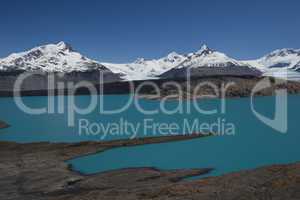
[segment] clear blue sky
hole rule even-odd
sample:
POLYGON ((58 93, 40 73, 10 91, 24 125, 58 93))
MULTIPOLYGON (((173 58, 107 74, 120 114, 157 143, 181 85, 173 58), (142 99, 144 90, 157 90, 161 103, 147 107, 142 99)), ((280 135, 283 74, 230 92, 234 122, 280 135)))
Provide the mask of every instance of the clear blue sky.
POLYGON ((233 57, 246 59, 259 57, 272 50, 285 47, 300 48, 300 0, 279 1, 275 0, 149 0, 49 0, 2 0, 0 4, 0 57, 4 57, 13 52, 21 51, 42 44, 58 42, 62 40, 71 43, 73 47, 89 57, 103 61, 122 62, 131 61, 138 57, 154 58, 162 56, 173 50, 179 53, 187 53, 198 49, 204 43, 211 47, 224 52, 233 57))

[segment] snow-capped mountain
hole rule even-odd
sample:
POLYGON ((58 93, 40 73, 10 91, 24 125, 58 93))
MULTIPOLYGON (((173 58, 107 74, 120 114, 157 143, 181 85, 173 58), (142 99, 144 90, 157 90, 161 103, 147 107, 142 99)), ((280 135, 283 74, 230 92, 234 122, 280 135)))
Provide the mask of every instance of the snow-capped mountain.
POLYGON ((295 68, 300 61, 300 49, 280 49, 272 52, 256 60, 244 61, 244 62, 261 69, 274 68, 286 68, 291 69, 295 68))
POLYGON ((33 71, 37 70, 45 72, 71 72, 78 71, 101 70, 109 70, 102 65, 98 62, 90 59, 73 50, 72 47, 64 42, 60 42, 56 44, 50 44, 34 48, 30 50, 24 52, 18 53, 14 53, 3 59, 0 59, 0 71, 12 71, 16 70, 27 71, 33 71))
POLYGON ((159 75, 175 67, 187 59, 187 57, 183 55, 181 55, 175 52, 173 52, 162 58, 149 60, 142 58, 137 59, 135 62, 131 63, 124 64, 102 63, 105 66, 109 68, 112 72, 120 74, 125 80, 141 80, 157 78, 159 75))
POLYGON ((188 68, 207 67, 219 67, 234 66, 238 66, 241 64, 236 60, 234 59, 229 57, 223 53, 210 49, 207 45, 203 45, 197 52, 188 54, 188 58, 183 62, 179 64, 181 65, 176 66, 176 68, 188 68))
POLYGON ((258 69, 263 72, 263 75, 267 76, 271 76, 289 79, 290 80, 300 80, 300 49, 295 49, 285 48, 283 49, 279 49, 272 52, 266 55, 261 58, 255 60, 241 61, 243 62, 257 68, 258 69))
POLYGON ((175 67, 166 72, 161 75, 161 77, 166 78, 173 78, 171 77, 179 78, 183 78, 187 76, 199 77, 203 76, 224 75, 249 75, 258 76, 262 73, 260 71, 250 65, 241 62, 229 57, 223 53, 214 50, 210 48, 206 45, 203 45, 200 50, 193 53, 188 54, 187 58, 181 63, 175 67))
POLYGON ((120 64, 99 62, 88 58, 73 50, 72 47, 64 42, 60 42, 56 44, 50 44, 34 48, 24 52, 18 53, 14 53, 5 58, 0 59, 0 72, 23 71, 29 72, 33 71, 73 73, 90 72, 101 70, 108 74, 111 80, 140 80, 160 78, 171 78, 186 75, 187 68, 194 76, 217 75, 260 75, 262 73, 267 76, 285 77, 290 78, 290 77, 300 79, 300 49, 282 49, 274 51, 258 59, 254 60, 242 61, 232 58, 221 52, 211 49, 207 45, 203 45, 198 51, 183 55, 173 52, 164 57, 157 59, 148 59, 140 58, 131 63, 120 64))
MULTIPOLYGON (((114 73, 110 70, 98 62, 81 55, 80 53, 74 51, 71 46, 63 42, 60 42, 56 44, 50 44, 34 48, 24 52, 18 53, 14 53, 5 58, 0 59, 0 76, 2 77, 0 80, 0 91, 12 91, 17 79, 21 73, 27 73, 29 75, 22 83, 21 90, 25 91, 28 90, 47 90, 48 88, 49 72, 55 76, 53 86, 56 87, 58 82, 69 82, 77 83, 83 81, 88 81, 95 84, 120 81, 121 79, 119 75, 114 73), (39 72, 38 76, 33 72, 39 72)), ((64 87, 67 87, 66 83, 64 87)))
MULTIPOLYGON (((176 74, 181 75, 186 75, 183 72, 183 68, 197 68, 201 67, 202 70, 207 67, 211 67, 211 70, 216 67, 218 67, 220 72, 220 68, 228 67, 232 67, 245 66, 245 64, 238 61, 234 59, 229 57, 223 53, 210 49, 207 45, 203 45, 198 51, 184 55, 179 54, 175 52, 170 53, 165 57, 157 59, 147 60, 143 58, 138 59, 132 63, 123 64, 101 63, 115 73, 121 74, 124 79, 129 80, 140 80, 151 79, 161 77, 165 77, 166 73, 169 77, 174 76, 173 71, 176 71, 176 74)), ((241 71, 237 70, 237 74, 241 71)))

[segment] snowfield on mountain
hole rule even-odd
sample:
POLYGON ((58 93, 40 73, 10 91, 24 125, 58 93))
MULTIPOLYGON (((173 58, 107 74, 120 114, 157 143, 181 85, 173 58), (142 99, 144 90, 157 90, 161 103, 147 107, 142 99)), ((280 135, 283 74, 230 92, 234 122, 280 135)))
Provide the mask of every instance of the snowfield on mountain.
POLYGON ((124 64, 102 63, 103 65, 108 67, 109 69, 115 73, 120 73, 124 79, 129 80, 143 80, 156 78, 163 73, 175 67, 185 60, 186 60, 186 56, 175 53, 177 52, 172 52, 165 57, 155 60, 156 59, 151 60, 147 60, 143 58, 140 58, 135 61, 136 62, 124 64))

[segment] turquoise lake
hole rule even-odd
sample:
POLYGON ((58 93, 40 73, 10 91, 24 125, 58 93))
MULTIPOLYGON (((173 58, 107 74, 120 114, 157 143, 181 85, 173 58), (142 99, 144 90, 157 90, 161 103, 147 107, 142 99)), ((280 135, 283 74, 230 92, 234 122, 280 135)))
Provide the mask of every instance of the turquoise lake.
MULTIPOLYGON (((159 123, 174 123, 182 125, 184 120, 192 121, 196 119, 204 123, 214 123, 219 118, 226 119, 226 121, 235 125, 235 135, 216 136, 186 141, 114 149, 101 153, 87 156, 68 161, 75 169, 87 174, 95 173, 115 169, 133 167, 156 167, 162 169, 193 168, 204 168, 211 167, 215 169, 210 175, 218 175, 243 169, 249 169, 265 165, 287 163, 300 161, 300 134, 298 128, 298 121, 300 95, 289 95, 288 100, 288 131, 284 134, 274 130, 257 119, 250 109, 250 98, 230 99, 226 100, 226 113, 217 112, 217 114, 207 115, 200 114, 197 110, 192 108, 191 112, 170 114, 159 113, 147 116, 139 112, 134 105, 130 105, 128 109, 120 114, 105 115, 101 114, 96 110, 86 115, 75 115, 75 127, 68 127, 68 114, 52 114, 30 115, 23 112, 16 106, 12 98, 0 98, 0 119, 9 123, 11 128, 0 130, 0 141, 14 141, 23 143, 43 141, 58 142, 76 142, 90 140, 100 140, 102 135, 79 135, 78 120, 83 118, 96 123, 107 124, 118 121, 121 117, 132 123, 142 123, 143 119, 150 118, 159 123)), ((274 97, 257 97, 254 102, 256 110, 270 117, 274 115, 274 97)), ((121 96, 109 95, 104 97, 104 105, 106 109, 118 108, 127 101, 128 95, 121 96)), ((24 102, 37 108, 47 105, 47 97, 24 97, 24 102)), ((199 106, 205 110, 215 108, 220 110, 220 99, 199 101, 199 106)), ((159 101, 142 100, 141 105, 146 109, 153 109, 159 106, 159 101)), ((84 107, 89 101, 89 96, 76 96, 76 105, 84 107)), ((103 140, 123 139, 130 137, 122 133, 108 136, 103 140)), ((155 136, 160 136, 157 132, 138 132, 138 137, 155 136)), ((174 109, 177 105, 177 101, 169 101, 166 106, 174 109)), ((65 101, 61 106, 68 110, 68 105, 65 101)), ((178 132, 178 134, 184 132, 183 126, 178 132)))

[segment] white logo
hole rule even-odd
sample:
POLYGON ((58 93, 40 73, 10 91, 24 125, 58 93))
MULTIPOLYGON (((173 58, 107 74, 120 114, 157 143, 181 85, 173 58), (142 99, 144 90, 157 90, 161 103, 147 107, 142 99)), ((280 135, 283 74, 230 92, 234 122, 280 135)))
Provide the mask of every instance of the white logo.
POLYGON ((274 118, 269 118, 260 113, 255 110, 253 102, 253 97, 256 93, 265 89, 267 89, 282 83, 286 82, 286 81, 278 79, 271 79, 275 81, 272 85, 270 78, 264 78, 256 84, 256 85, 253 89, 251 95, 251 109, 252 111, 258 119, 270 127, 282 133, 287 133, 288 128, 287 123, 288 123, 287 114, 287 90, 285 89, 281 89, 275 90, 275 99, 276 97, 275 106, 274 118))

